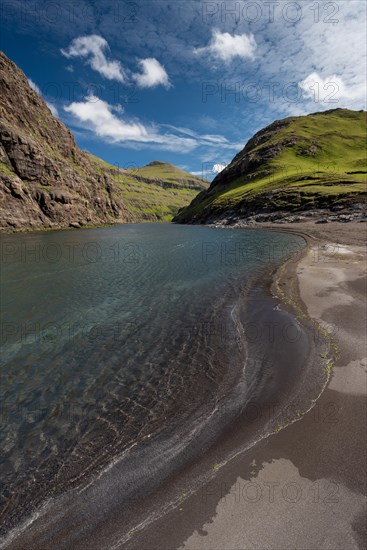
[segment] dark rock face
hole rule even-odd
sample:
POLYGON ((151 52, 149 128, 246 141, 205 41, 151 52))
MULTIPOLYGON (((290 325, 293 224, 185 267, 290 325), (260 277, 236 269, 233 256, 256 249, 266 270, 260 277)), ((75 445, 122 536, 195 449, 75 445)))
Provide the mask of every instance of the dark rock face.
POLYGON ((252 200, 246 200, 234 207, 230 208, 223 212, 213 212, 204 217, 193 220, 193 223, 220 226, 225 226, 242 227, 251 226, 257 223, 266 223, 270 222, 276 224, 295 223, 303 221, 312 221, 317 224, 324 224, 332 222, 339 222, 343 223, 354 222, 367 222, 367 201, 360 197, 361 202, 356 202, 347 198, 344 203, 339 206, 330 206, 325 199, 321 198, 309 205, 297 209, 293 211, 292 209, 276 208, 271 201, 276 192, 270 192, 252 200))
POLYGON ((367 209, 365 203, 358 203, 348 206, 342 207, 342 211, 331 214, 330 209, 324 208, 313 210, 306 210, 293 214, 288 211, 266 212, 254 211, 250 212, 236 211, 230 211, 220 216, 214 216, 205 220, 205 224, 221 227, 229 226, 234 227, 242 227, 253 226, 259 223, 273 223, 279 225, 290 223, 297 223, 307 221, 311 221, 317 224, 326 224, 332 222, 348 223, 351 222, 367 222, 367 209))
POLYGON ((58 119, 53 116, 45 103, 29 85, 25 75, 0 51, 0 228, 29 228, 81 226, 130 221, 129 215, 120 198, 114 182, 108 175, 98 173, 86 154, 78 148, 70 131, 58 119))

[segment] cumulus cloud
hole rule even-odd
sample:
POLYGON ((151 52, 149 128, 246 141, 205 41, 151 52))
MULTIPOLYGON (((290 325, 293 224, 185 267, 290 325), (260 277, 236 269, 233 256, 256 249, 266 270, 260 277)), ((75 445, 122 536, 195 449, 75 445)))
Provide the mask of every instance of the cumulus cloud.
POLYGON ((79 57, 85 59, 90 66, 102 76, 110 80, 116 80, 124 83, 126 76, 123 68, 118 60, 112 60, 107 58, 107 54, 109 53, 109 47, 108 43, 103 37, 96 35, 90 35, 88 36, 81 36, 74 39, 66 50, 61 49, 62 54, 68 58, 72 58, 79 57))
POLYGON ((167 89, 171 87, 167 73, 164 67, 160 64, 158 60, 154 58, 148 58, 142 59, 139 62, 142 72, 134 74, 133 77, 139 87, 144 88, 150 88, 162 85, 167 88, 167 89))
POLYGON ((98 136, 108 141, 118 143, 122 143, 126 146, 135 147, 139 145, 151 146, 154 145, 160 148, 173 151, 178 150, 185 152, 192 150, 196 147, 196 140, 183 136, 160 132, 158 128, 154 125, 146 126, 137 121, 124 121, 113 113, 114 108, 106 102, 92 95, 85 98, 84 102, 74 102, 65 107, 65 111, 72 114, 87 128, 98 136))
POLYGON ((111 106, 106 102, 90 94, 83 102, 74 102, 64 108, 66 112, 72 113, 78 120, 89 125, 92 130, 99 136, 103 137, 107 137, 114 141, 134 140, 143 141, 147 139, 148 132, 143 125, 135 122, 127 123, 123 121, 113 114, 111 106))
POLYGON ((305 98, 313 100, 316 103, 321 103, 330 104, 337 103, 344 98, 353 100, 356 99, 363 98, 365 91, 364 86, 347 86, 341 77, 334 75, 323 78, 317 73, 313 72, 300 82, 299 83, 299 87, 303 90, 305 98))
POLYGON ((119 61, 110 59, 107 57, 110 50, 108 43, 104 38, 98 35, 90 35, 88 36, 81 36, 74 39, 67 49, 61 49, 62 54, 68 58, 74 58, 78 57, 86 60, 89 65, 102 76, 110 80, 116 80, 122 82, 127 82, 132 79, 140 88, 151 88, 162 85, 168 89, 171 85, 167 72, 157 59, 153 58, 140 59, 138 63, 141 71, 136 73, 132 73, 124 69, 119 61))
MULTIPOLYGON (((38 86, 34 81, 29 78, 27 78, 29 85, 40 97, 42 97, 42 93, 39 87, 38 86)), ((53 115, 53 116, 57 117, 59 116, 57 108, 52 104, 46 101, 45 102, 46 104, 49 109, 53 115)))
POLYGON ((203 54, 208 53, 215 58, 228 63, 234 58, 238 57, 244 59, 254 59, 257 46, 254 36, 250 34, 231 35, 229 32, 221 32, 217 29, 212 29, 212 39, 207 46, 195 49, 194 52, 198 54, 203 54))
POLYGON ((73 102, 69 105, 64 107, 65 111, 73 115, 83 127, 91 131, 97 136, 109 142, 120 143, 132 148, 153 147, 183 153, 191 151, 199 146, 212 147, 219 147, 233 150, 237 150, 237 144, 231 144, 224 136, 212 135, 200 135, 188 129, 165 125, 158 125, 153 123, 145 125, 136 120, 123 119, 114 113, 123 114, 120 109, 113 106, 93 95, 90 95, 80 102, 73 102))

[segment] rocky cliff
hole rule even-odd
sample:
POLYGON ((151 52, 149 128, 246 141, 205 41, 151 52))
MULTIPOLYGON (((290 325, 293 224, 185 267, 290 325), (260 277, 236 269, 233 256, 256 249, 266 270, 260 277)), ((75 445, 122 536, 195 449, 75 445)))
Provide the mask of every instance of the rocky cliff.
POLYGON ((146 220, 168 219, 181 207, 189 203, 199 190, 205 189, 208 183, 171 166, 168 184, 176 183, 176 190, 165 191, 160 169, 151 167, 145 179, 152 185, 144 190, 139 178, 145 176, 133 170, 120 170, 79 149, 70 131, 61 121, 54 117, 44 101, 29 85, 27 78, 15 64, 0 51, 0 229, 25 229, 71 227, 146 220))

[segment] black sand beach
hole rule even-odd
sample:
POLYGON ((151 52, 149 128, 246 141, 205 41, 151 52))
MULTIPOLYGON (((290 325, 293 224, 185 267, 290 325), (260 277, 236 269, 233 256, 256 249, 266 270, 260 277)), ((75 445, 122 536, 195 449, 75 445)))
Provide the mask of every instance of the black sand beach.
MULTIPOLYGON (((366 544, 366 371, 366 253, 365 246, 366 230, 364 224, 330 224, 327 228, 308 224, 292 224, 283 229, 309 235, 309 252, 300 262, 295 273, 291 268, 282 280, 286 287, 297 277, 299 286, 299 297, 311 317, 317 320, 334 336, 338 347, 337 357, 327 387, 312 408, 301 420, 286 427, 220 468, 211 482, 198 487, 195 494, 169 515, 135 537, 121 548, 138 549, 242 550, 246 549, 277 550, 281 548, 310 550, 329 549, 363 549, 366 544)), ((212 463, 219 455, 219 451, 212 449, 212 463)), ((240 426, 232 437, 240 437, 240 426)))
MULTIPOLYGON (((325 548, 362 548, 365 540, 363 507, 365 502, 365 375, 365 251, 361 246, 364 224, 357 225, 360 232, 351 246, 318 239, 312 236, 312 228, 297 225, 286 229, 304 235, 308 241, 308 248, 301 258, 283 265, 275 275, 272 287, 274 306, 280 302, 283 314, 298 318, 310 337, 307 369, 300 369, 295 357, 289 357, 290 362, 279 362, 280 376, 273 384, 256 382, 260 390, 246 407, 233 417, 219 438, 203 447, 157 487, 133 492, 127 500, 117 491, 114 509, 103 515, 103 521, 94 522, 93 514, 102 512, 104 494, 92 491, 69 500, 67 513, 63 502, 61 515, 39 519, 8 547, 13 549, 34 548, 101 548, 141 550, 186 548, 191 549, 225 550, 298 548, 306 550, 325 548), (331 375, 325 390, 324 388, 332 365, 331 375)), ((292 351, 291 336, 285 342, 284 335, 281 343, 278 339, 271 353, 282 344, 292 351)), ((219 412, 222 417, 232 412, 225 402, 219 412)), ((348 233, 341 231, 342 242, 348 242, 348 233)), ((267 357, 261 367, 266 370, 267 357)))

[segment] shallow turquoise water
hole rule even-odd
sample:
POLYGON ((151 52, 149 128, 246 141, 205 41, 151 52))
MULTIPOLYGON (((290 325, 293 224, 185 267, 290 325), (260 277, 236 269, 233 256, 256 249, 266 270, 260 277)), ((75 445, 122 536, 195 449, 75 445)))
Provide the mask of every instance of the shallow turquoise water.
POLYGON ((269 270, 291 254, 297 255, 304 245, 303 238, 281 233, 160 224, 138 224, 99 229, 1 236, 2 368, 1 394, 2 410, 2 505, 17 495, 8 511, 9 525, 13 525, 45 498, 85 481, 131 445, 170 427, 173 433, 205 420, 211 414, 219 395, 223 397, 238 380, 245 365, 245 332, 239 306, 241 297, 251 299, 252 309, 256 309, 256 288, 269 270))

